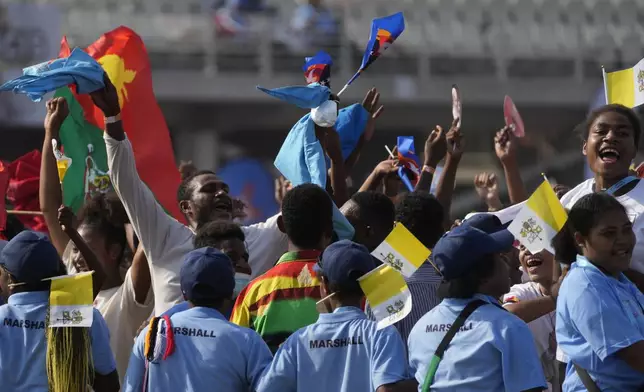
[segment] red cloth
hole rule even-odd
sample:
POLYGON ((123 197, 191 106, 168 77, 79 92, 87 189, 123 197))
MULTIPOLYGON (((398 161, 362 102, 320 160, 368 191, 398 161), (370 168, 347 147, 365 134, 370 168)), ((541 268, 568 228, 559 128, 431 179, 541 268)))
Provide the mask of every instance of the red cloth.
MULTIPOLYGON (((177 189, 181 181, 180 174, 177 169, 169 131, 163 115, 154 95, 151 70, 148 55, 141 37, 127 27, 121 26, 104 34, 95 42, 86 48, 86 52, 102 64, 115 86, 120 96, 122 124, 133 147, 138 174, 154 194, 158 202, 173 216, 182 223, 186 221, 179 208, 176 198, 177 189)), ((104 129, 104 115, 94 104, 88 94, 74 95, 83 108, 85 119, 100 129, 104 129)), ((60 57, 68 56, 71 50, 64 37, 61 43, 60 57)))
MULTIPOLYGON (((9 171, 5 166, 0 160, 0 191, 4 195, 6 194, 9 181, 9 171)), ((0 201, 0 231, 5 229, 6 227, 7 214, 6 209, 6 202, 5 197, 2 197, 0 201)), ((1 233, 0 234, 0 239, 5 239, 1 233)))
MULTIPOLYGON (((37 149, 22 156, 13 162, 8 167, 9 177, 8 186, 6 189, 6 197, 13 205, 13 210, 24 211, 40 211, 39 194, 39 185, 41 154, 37 149)), ((47 232, 47 228, 43 215, 17 215, 17 217, 26 228, 36 231, 47 232)), ((6 210, 3 208, 6 217, 6 210)))

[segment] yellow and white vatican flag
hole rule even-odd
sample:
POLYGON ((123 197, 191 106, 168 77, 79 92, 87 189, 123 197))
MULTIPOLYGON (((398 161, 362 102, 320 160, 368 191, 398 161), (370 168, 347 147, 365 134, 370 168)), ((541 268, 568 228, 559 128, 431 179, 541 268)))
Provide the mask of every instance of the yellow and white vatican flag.
POLYGON ((532 253, 536 253, 544 249, 554 254, 550 244, 555 235, 561 230, 568 218, 564 208, 558 199, 552 187, 548 181, 544 180, 541 184, 525 203, 508 228, 518 241, 532 253))
POLYGON ((93 320, 93 293, 92 272, 77 273, 79 274, 59 276, 51 279, 51 285, 49 301, 50 310, 49 321, 49 327, 91 327, 93 320))
POLYGON ((606 73, 602 68, 604 79, 606 102, 610 104, 618 103, 631 108, 644 104, 644 59, 641 59, 634 67, 619 71, 606 73))
POLYGON ((402 274, 406 277, 410 277, 428 258, 432 252, 422 244, 405 226, 400 223, 396 223, 393 230, 385 239, 371 254, 384 263, 388 265, 402 274))
POLYGON ((412 308, 412 298, 406 283, 402 275, 396 270, 385 264, 383 264, 358 279, 360 285, 366 296, 377 323, 377 329, 379 330, 395 323, 401 320, 409 314, 412 308))

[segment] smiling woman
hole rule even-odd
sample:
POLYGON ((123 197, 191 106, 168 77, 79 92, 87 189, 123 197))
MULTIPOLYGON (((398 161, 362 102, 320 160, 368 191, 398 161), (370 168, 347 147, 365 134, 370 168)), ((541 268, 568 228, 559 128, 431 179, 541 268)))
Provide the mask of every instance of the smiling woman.
POLYGON ((623 205, 632 224, 636 238, 636 242, 630 265, 631 271, 627 271, 627 275, 637 284, 640 290, 644 289, 644 241, 644 183, 638 179, 629 175, 629 168, 638 149, 641 131, 641 124, 638 115, 632 110, 621 105, 606 105, 591 112, 585 121, 576 128, 583 140, 582 153, 586 156, 588 164, 595 177, 580 184, 560 199, 565 208, 571 208, 579 199, 588 194, 603 191, 612 195, 623 205))

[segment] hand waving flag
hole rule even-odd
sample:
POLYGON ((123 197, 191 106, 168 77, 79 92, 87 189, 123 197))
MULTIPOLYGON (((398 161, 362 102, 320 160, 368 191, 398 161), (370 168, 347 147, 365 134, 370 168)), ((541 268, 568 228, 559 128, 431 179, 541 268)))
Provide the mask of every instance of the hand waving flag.
POLYGON ((370 38, 367 45, 360 68, 338 94, 338 96, 342 94, 350 84, 380 56, 400 35, 404 31, 405 27, 404 17, 402 12, 385 17, 374 19, 372 22, 370 38))
POLYGON ((419 159, 415 152, 414 143, 414 137, 410 136, 398 136, 397 141, 398 161, 402 164, 397 173, 409 191, 413 191, 415 186, 417 183, 420 176, 420 168, 419 159))

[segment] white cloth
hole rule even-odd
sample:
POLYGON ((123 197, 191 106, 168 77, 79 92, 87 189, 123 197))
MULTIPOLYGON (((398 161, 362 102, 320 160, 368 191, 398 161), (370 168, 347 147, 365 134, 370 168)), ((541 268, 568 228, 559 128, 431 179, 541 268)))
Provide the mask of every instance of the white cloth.
MULTIPOLYGON (((118 141, 110 137, 106 131, 104 135, 107 153, 110 179, 124 206, 134 230, 143 246, 149 264, 155 298, 155 314, 159 315, 183 300, 180 288, 179 277, 181 265, 186 254, 194 249, 193 242, 193 231, 166 213, 162 206, 158 204, 153 194, 141 180, 137 173, 134 155, 131 144, 127 138, 122 141, 118 141)), ((277 228, 277 215, 264 222, 249 226, 243 227, 249 254, 249 263, 254 277, 263 273, 273 266, 280 256, 287 251, 287 237, 277 228)))
POLYGON ((100 291, 94 301, 94 306, 103 316, 110 332, 110 346, 115 358, 121 386, 125 376, 137 331, 150 314, 154 307, 153 295, 151 291, 147 294, 145 302, 141 304, 136 301, 133 283, 129 269, 122 285, 118 287, 100 291))
MULTIPOLYGON (((644 181, 640 181, 632 190, 625 194, 616 198, 625 208, 628 216, 633 225, 633 231, 636 237, 636 241, 631 260, 631 268, 639 272, 644 273, 644 181)), ((565 208, 572 208, 575 203, 582 197, 593 192, 594 179, 590 179, 583 182, 564 195, 560 200, 565 208)))
MULTIPOLYGON (((553 384, 557 385, 558 380, 557 376, 558 372, 558 367, 554 360, 557 347, 555 333, 555 311, 543 316, 527 324, 533 336, 546 379, 548 382, 548 391, 552 392, 553 384)), ((504 295, 503 300, 504 306, 508 304, 537 299, 544 296, 541 292, 537 283, 533 282, 528 282, 511 286, 510 292, 504 295)))

